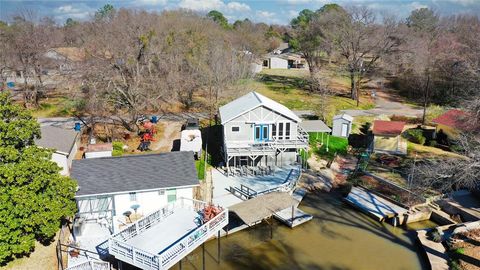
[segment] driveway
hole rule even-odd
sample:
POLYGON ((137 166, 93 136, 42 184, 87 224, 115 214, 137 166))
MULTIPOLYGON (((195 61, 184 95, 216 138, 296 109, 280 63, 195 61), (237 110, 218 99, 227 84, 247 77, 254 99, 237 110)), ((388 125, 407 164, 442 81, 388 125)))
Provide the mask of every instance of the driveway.
POLYGON ((354 109, 344 110, 341 111, 352 116, 367 116, 390 115, 399 115, 411 117, 418 117, 423 114, 423 110, 421 107, 415 106, 408 104, 403 103, 401 98, 393 94, 387 89, 381 91, 377 91, 375 101, 376 107, 372 109, 366 110, 358 110, 354 109))

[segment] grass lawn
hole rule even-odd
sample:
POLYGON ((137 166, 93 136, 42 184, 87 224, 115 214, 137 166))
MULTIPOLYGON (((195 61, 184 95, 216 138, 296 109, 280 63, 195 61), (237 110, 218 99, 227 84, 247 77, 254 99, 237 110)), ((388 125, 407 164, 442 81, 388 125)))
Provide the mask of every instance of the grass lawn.
POLYGON ((320 156, 324 156, 332 158, 336 154, 334 153, 341 154, 347 154, 348 139, 325 134, 323 136, 323 145, 322 142, 322 134, 318 132, 318 138, 317 133, 313 132, 309 132, 309 141, 312 151, 316 154, 320 156), (328 153, 327 150, 327 137, 328 139, 328 153))
POLYGON ((56 117, 71 116, 71 112, 68 107, 69 99, 62 97, 52 97, 54 98, 43 99, 41 100, 38 108, 32 109, 32 116, 39 118, 52 117, 56 117))
POLYGON ((445 151, 439 148, 428 146, 418 144, 408 141, 407 144, 408 156, 414 158, 416 153, 418 158, 444 157, 457 158, 466 158, 463 156, 453 152, 445 151))
MULTIPOLYGON (((293 110, 308 110, 317 111, 318 107, 321 102, 322 96, 315 93, 309 93, 308 84, 306 79, 308 74, 308 70, 296 70, 264 69, 255 79, 249 80, 244 80, 240 82, 244 88, 258 92, 280 103, 293 110)), ((334 115, 339 113, 340 110, 349 109, 370 109, 374 107, 373 101, 366 97, 361 98, 360 106, 356 107, 356 101, 337 93, 341 91, 345 94, 348 92, 349 82, 343 75, 336 75, 330 72, 325 74, 330 86, 336 89, 337 94, 328 97, 327 108, 327 124, 331 126, 331 121, 334 115)))

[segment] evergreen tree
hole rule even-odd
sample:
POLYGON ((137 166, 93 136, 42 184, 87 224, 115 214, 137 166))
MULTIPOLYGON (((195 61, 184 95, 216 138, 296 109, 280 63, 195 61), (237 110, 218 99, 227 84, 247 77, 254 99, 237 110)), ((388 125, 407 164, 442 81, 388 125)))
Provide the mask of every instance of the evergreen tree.
POLYGON ((34 139, 40 137, 40 127, 36 120, 31 116, 30 112, 13 103, 11 99, 7 93, 0 93, 0 265, 15 257, 26 255, 33 250, 36 240, 47 244, 59 229, 61 219, 74 214, 76 209, 74 198, 76 183, 68 177, 59 175, 60 169, 51 159, 52 151, 35 146, 34 139))

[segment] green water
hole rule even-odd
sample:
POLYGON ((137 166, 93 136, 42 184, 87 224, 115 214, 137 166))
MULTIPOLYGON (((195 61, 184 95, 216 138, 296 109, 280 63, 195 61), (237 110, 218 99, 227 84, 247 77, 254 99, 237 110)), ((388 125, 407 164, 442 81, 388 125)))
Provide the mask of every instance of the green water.
MULTIPOLYGON (((426 269, 417 246, 413 243, 413 238, 408 231, 375 221, 344 204, 339 197, 330 194, 321 193, 317 194, 308 194, 299 207, 306 212, 314 215, 314 219, 293 229, 274 221, 273 239, 270 239, 270 227, 265 224, 261 224, 247 230, 241 231, 221 239, 221 260, 219 265, 215 260, 217 255, 217 240, 206 243, 206 269, 300 269, 345 270, 349 269, 382 270, 405 270, 426 269)), ((182 261, 182 269, 202 269, 202 253, 200 247, 182 261)), ((178 264, 172 269, 180 269, 178 264)))

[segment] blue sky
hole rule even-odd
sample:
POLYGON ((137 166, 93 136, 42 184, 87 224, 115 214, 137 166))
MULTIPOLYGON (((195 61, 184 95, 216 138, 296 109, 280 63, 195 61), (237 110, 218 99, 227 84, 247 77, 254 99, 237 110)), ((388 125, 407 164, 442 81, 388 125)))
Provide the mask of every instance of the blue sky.
MULTIPOLYGON (((17 12, 25 9, 34 10, 38 16, 51 16, 59 23, 64 23, 67 18, 72 18, 76 20, 85 20, 91 17, 94 12, 108 2, 117 8, 121 7, 143 9, 151 11, 161 11, 167 9, 173 9, 184 8, 193 10, 201 13, 205 13, 213 9, 220 10, 232 22, 238 19, 248 18, 256 22, 261 22, 281 24, 286 24, 303 9, 307 8, 315 10, 327 3, 332 3, 332 1, 322 0, 263 0, 259 1, 247 0, 119 0, 105 1, 101 0, 93 1, 70 1, 64 0, 60 1, 54 0, 35 1, 27 0, 0 0, 0 19, 8 21, 17 12)), ((480 0, 353 0, 339 0, 334 2, 343 5, 364 5, 381 12, 386 12, 404 19, 413 9, 424 7, 432 8, 442 15, 448 15, 461 13, 480 14, 480 0)))

